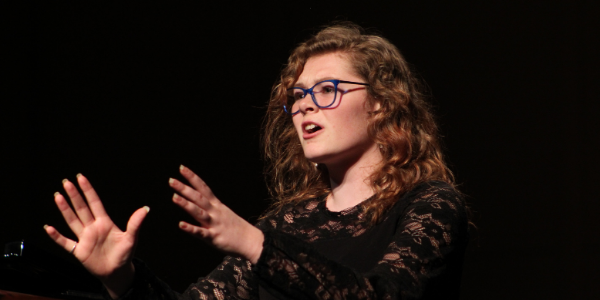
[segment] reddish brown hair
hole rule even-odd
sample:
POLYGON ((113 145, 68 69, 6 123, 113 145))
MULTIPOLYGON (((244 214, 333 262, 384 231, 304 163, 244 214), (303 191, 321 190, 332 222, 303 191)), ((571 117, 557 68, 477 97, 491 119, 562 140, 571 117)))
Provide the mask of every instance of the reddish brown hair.
POLYGON ((374 199, 365 204, 368 220, 373 223, 380 221, 383 213, 397 201, 400 196, 422 182, 438 179, 453 184, 453 176, 444 161, 438 138, 438 129, 422 90, 421 85, 396 47, 383 37, 366 34, 362 28, 352 23, 344 23, 327 27, 297 47, 291 54, 278 82, 274 85, 265 120, 263 141, 266 164, 265 171, 270 194, 275 201, 270 212, 275 212, 285 204, 329 193, 329 180, 326 167, 321 165, 317 168, 305 158, 290 116, 282 108, 282 101, 286 96, 286 90, 294 85, 300 75, 307 60, 313 56, 335 52, 345 55, 353 66, 356 73, 368 83, 368 106, 375 107, 378 102, 380 108, 370 113, 368 133, 381 148, 383 161, 370 177, 370 183, 375 193, 374 199))

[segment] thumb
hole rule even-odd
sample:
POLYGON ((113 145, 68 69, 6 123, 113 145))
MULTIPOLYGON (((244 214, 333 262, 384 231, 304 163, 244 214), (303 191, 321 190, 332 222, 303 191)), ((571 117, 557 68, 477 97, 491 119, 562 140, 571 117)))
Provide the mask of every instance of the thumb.
POLYGON ((147 206, 145 206, 135 211, 130 218, 127 224, 127 233, 137 236, 138 233, 140 228, 143 221, 151 209, 147 206))

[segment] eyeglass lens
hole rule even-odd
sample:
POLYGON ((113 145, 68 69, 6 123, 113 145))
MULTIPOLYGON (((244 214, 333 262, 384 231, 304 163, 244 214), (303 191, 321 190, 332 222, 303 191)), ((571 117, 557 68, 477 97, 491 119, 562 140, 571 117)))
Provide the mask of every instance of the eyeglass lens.
MULTIPOLYGON (((319 83, 312 88, 312 98, 315 103, 321 108, 325 108, 329 107, 333 105, 336 99, 337 91, 337 85, 333 82, 328 81, 324 81, 319 83)), ((299 105, 298 101, 301 100, 310 94, 304 90, 300 88, 294 88, 288 91, 287 101, 284 105, 286 110, 290 113, 296 113, 299 109, 299 105)))

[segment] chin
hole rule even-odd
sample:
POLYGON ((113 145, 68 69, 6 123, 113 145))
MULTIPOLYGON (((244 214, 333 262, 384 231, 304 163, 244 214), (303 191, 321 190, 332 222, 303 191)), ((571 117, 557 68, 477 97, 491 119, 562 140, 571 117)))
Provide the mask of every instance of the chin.
POLYGON ((334 154, 324 153, 309 153, 305 152, 305 156, 310 162, 314 163, 323 164, 327 164, 327 162, 331 160, 331 158, 336 156, 334 154))
POLYGON ((322 163, 321 156, 313 151, 306 151, 305 149, 304 153, 305 157, 311 162, 316 163, 322 163))

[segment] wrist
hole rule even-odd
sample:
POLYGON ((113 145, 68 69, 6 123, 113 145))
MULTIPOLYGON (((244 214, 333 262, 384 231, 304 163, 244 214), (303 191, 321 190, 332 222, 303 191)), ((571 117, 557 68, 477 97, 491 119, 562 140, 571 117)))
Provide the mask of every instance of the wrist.
POLYGON ((252 264, 256 264, 258 261, 262 253, 264 240, 264 235, 261 230, 255 227, 253 227, 253 232, 252 237, 253 238, 249 239, 251 243, 248 247, 249 251, 246 257, 252 264))
POLYGON ((123 295, 132 287, 135 276, 135 268, 131 260, 129 263, 114 272, 108 277, 101 279, 102 282, 108 293, 112 299, 117 299, 123 295))

